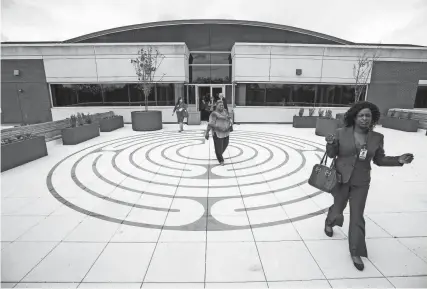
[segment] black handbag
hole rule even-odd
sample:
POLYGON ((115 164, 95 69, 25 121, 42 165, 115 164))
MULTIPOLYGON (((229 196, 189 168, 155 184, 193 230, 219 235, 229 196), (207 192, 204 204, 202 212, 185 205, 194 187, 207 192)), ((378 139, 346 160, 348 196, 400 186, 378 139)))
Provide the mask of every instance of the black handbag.
POLYGON ((326 153, 325 153, 320 163, 321 164, 316 164, 313 168, 312 172, 308 181, 309 185, 310 185, 322 191, 326 192, 331 193, 337 184, 339 181, 340 183, 341 175, 337 171, 335 167, 335 157, 328 168, 327 163, 328 158, 326 153))

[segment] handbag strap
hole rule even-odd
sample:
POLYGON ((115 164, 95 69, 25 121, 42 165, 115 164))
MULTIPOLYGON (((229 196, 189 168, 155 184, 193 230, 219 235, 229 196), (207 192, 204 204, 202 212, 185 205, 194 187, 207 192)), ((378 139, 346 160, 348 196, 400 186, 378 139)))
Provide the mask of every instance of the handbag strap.
MULTIPOLYGON (((325 164, 323 165, 327 166, 327 162, 328 158, 326 151, 325 153, 321 160, 320 164, 325 164)), ((332 158, 332 162, 331 163, 330 168, 335 168, 335 164, 336 158, 332 158)))

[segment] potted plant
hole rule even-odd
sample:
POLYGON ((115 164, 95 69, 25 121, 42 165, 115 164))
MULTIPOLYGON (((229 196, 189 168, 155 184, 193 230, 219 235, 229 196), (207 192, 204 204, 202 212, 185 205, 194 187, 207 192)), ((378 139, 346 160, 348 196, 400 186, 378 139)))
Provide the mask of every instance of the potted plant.
POLYGON ((148 98, 156 82, 161 81, 164 75, 160 79, 156 79, 156 73, 164 58, 164 56, 157 49, 153 50, 152 46, 140 49, 136 58, 131 60, 138 78, 138 89, 144 94, 145 106, 145 111, 135 111, 131 112, 132 126, 133 130, 138 131, 153 131, 162 129, 162 111, 148 111, 148 98))
POLYGON ((120 128, 124 127, 124 123, 123 116, 119 116, 114 114, 114 111, 113 114, 109 116, 107 116, 99 120, 100 130, 102 132, 110 132, 119 128, 120 128))
POLYGON ((63 143, 65 145, 74 145, 96 137, 100 135, 99 128, 99 124, 93 123, 92 118, 89 113, 87 115, 78 113, 77 115, 71 115, 70 120, 71 127, 63 129, 61 130, 63 143))
POLYGON ((408 112, 405 119, 401 113, 397 114, 395 110, 390 110, 389 113, 390 113, 390 117, 385 117, 382 121, 381 123, 384 128, 388 128, 402 131, 411 132, 416 132, 418 131, 419 121, 417 120, 412 119, 413 114, 412 112, 408 112))
POLYGON ((326 136, 330 134, 333 134, 338 127, 340 122, 339 120, 333 118, 331 109, 326 110, 325 116, 323 116, 323 109, 321 113, 319 108, 319 116, 318 119, 317 117, 315 134, 319 136, 326 136))
POLYGON ((25 134, 1 139, 1 172, 5 171, 32 161, 48 155, 46 144, 44 136, 36 136, 29 134, 25 134))
POLYGON ((339 128, 344 127, 345 123, 344 119, 345 117, 345 113, 337 113, 336 116, 336 118, 339 122, 339 128))
POLYGON ((315 109, 316 108, 310 108, 309 111, 309 116, 303 116, 304 112, 304 108, 302 108, 299 110, 299 114, 297 117, 296 114, 293 118, 293 127, 298 128, 315 128, 316 126, 316 120, 318 118, 313 116, 315 109))

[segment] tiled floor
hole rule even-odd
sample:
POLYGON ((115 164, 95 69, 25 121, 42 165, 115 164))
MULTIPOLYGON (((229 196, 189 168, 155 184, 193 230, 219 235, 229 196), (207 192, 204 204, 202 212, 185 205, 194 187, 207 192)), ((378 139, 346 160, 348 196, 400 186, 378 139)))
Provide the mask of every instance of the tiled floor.
POLYGON ((323 232, 325 210, 333 203, 330 195, 318 192, 306 183, 312 167, 324 153, 324 139, 314 134, 314 129, 296 129, 289 125, 235 125, 225 157, 227 163, 223 168, 216 162, 212 139, 204 142, 202 136, 203 126, 186 127, 185 133, 177 133, 177 125, 165 125, 163 131, 146 133, 134 132, 128 124, 123 128, 75 146, 63 146, 60 140, 47 143, 49 156, 8 171, 1 173, 1 286, 5 288, 267 288, 359 288, 427 287, 427 182, 424 177, 427 160, 425 132, 409 133, 377 128, 385 137, 386 152, 392 156, 411 151, 415 156, 415 162, 402 168, 381 168, 373 166, 371 187, 365 212, 368 253, 364 272, 357 271, 352 264, 348 251, 348 233, 349 209, 345 209, 345 222, 343 228, 334 228, 334 238, 328 238, 323 232))

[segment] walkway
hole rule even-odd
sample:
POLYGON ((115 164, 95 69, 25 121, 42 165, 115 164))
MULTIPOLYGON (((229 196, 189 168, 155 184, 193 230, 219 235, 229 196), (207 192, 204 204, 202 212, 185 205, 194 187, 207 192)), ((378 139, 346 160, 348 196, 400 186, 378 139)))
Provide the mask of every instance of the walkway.
POLYGON ((163 131, 147 133, 134 132, 129 125, 122 129, 101 136, 76 146, 63 146, 60 139, 48 143, 49 156, 1 174, 1 233, 2 287, 85 288, 106 287, 147 288, 269 288, 304 287, 328 288, 333 287, 427 287, 427 181, 424 176, 427 160, 425 131, 409 133, 377 128, 385 137, 385 150, 391 155, 409 151, 415 154, 415 162, 402 168, 379 168, 373 165, 371 190, 365 212, 369 259, 365 259, 365 271, 359 272, 353 266, 347 249, 348 208, 343 229, 336 228, 332 239, 323 234, 325 212, 332 202, 331 195, 315 190, 306 183, 312 167, 324 153, 324 139, 314 134, 314 129, 295 129, 288 125, 236 125, 226 155, 225 167, 219 166, 215 158, 212 139, 203 143, 203 127, 191 126, 183 133, 177 133, 177 125, 166 125, 163 131))

